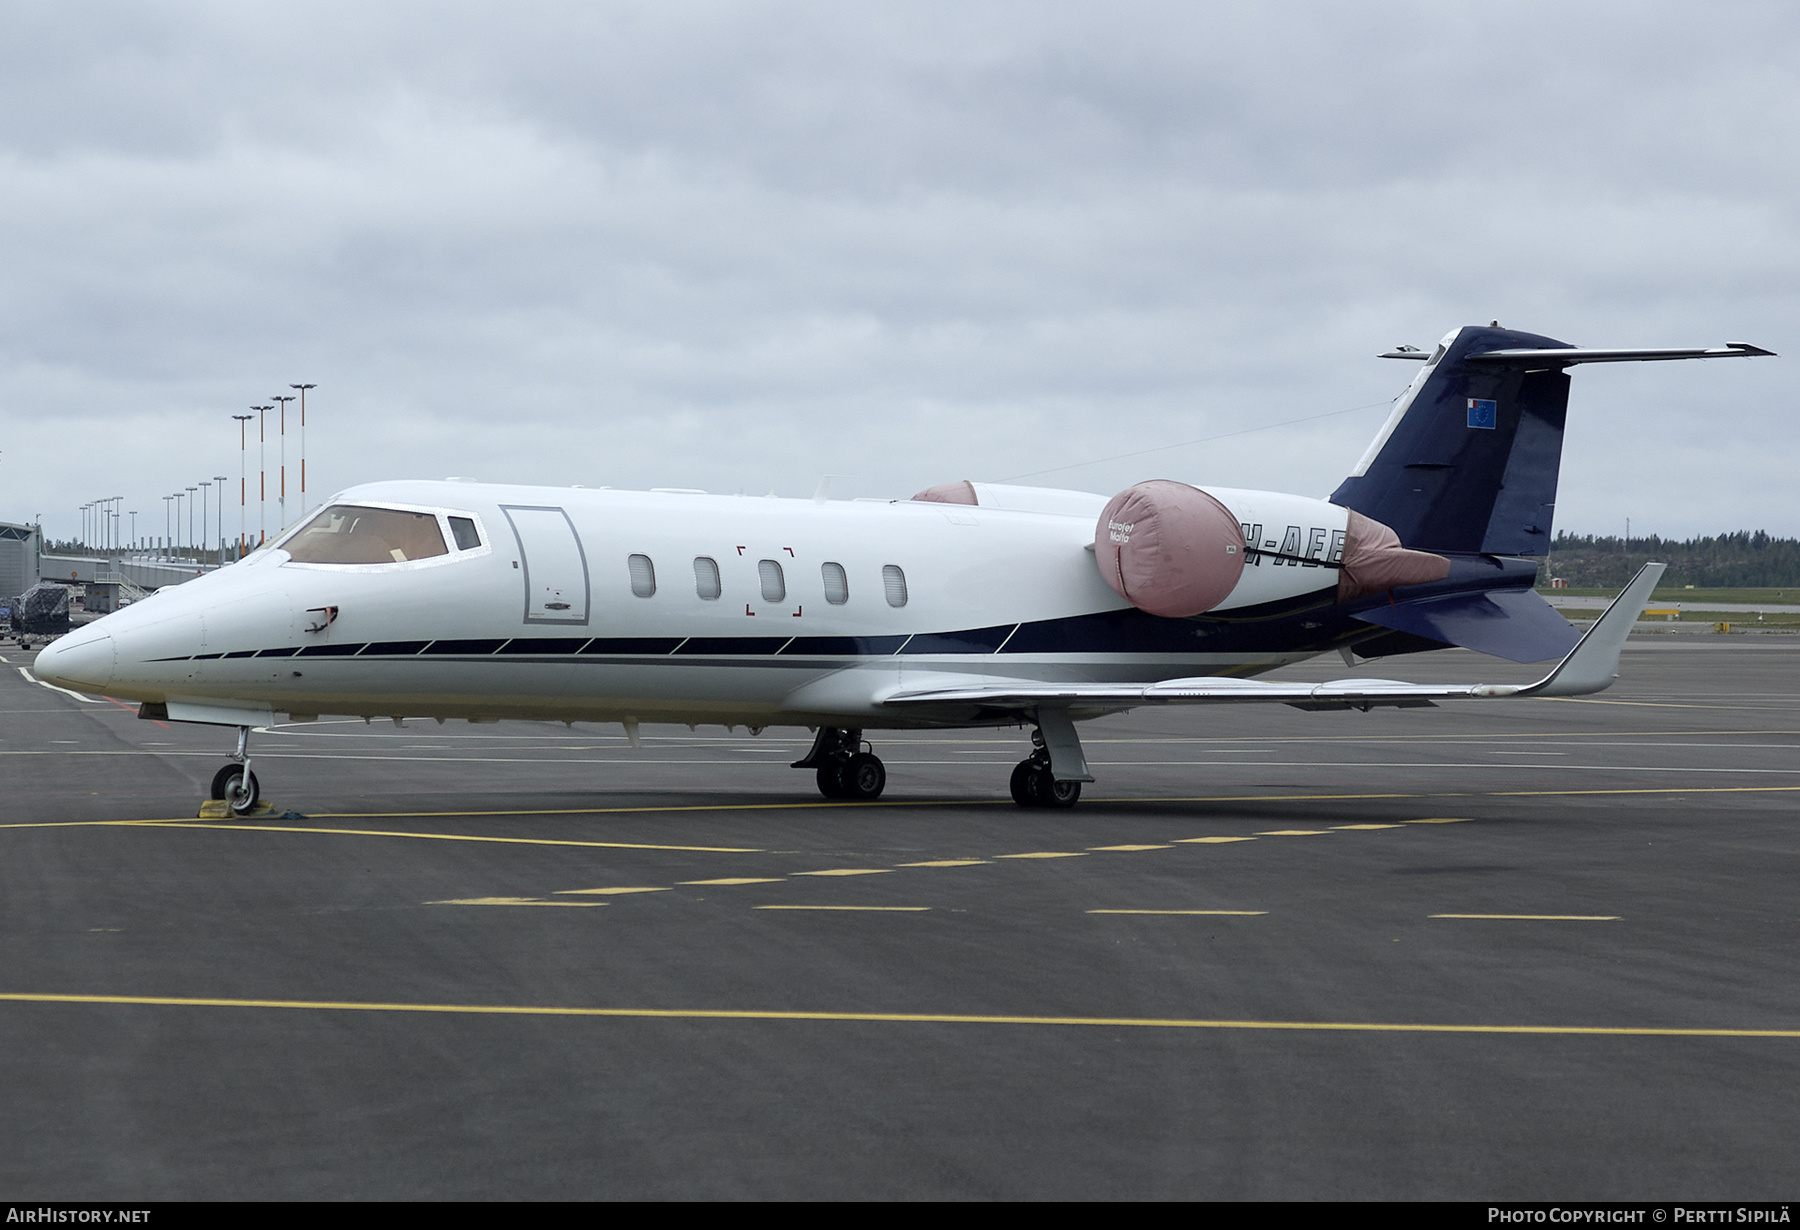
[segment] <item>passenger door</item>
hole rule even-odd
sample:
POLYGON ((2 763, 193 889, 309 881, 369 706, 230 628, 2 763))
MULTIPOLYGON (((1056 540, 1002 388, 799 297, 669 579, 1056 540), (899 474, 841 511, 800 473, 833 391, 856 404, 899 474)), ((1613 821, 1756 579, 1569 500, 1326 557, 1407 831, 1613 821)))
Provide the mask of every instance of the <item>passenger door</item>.
POLYGON ((525 595, 524 622, 528 624, 583 625, 588 624, 589 596, 589 576, 583 548, 573 524, 562 507, 502 506, 518 543, 525 595))

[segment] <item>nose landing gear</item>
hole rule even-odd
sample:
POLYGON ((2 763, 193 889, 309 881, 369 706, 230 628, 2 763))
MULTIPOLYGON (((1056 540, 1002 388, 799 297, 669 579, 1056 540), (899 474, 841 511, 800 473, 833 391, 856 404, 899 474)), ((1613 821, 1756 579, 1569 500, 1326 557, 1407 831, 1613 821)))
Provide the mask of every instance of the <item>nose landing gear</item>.
POLYGON ((237 745, 231 761, 221 768, 211 781, 210 798, 223 801, 234 815, 242 816, 250 813, 260 799, 259 783, 251 770, 247 749, 250 727, 239 727, 237 745))
POLYGON ((817 733, 813 747, 806 757, 789 766, 795 768, 815 768, 818 790, 825 798, 869 801, 878 798, 885 787, 885 768, 880 758, 862 750, 861 729, 821 727, 817 733))

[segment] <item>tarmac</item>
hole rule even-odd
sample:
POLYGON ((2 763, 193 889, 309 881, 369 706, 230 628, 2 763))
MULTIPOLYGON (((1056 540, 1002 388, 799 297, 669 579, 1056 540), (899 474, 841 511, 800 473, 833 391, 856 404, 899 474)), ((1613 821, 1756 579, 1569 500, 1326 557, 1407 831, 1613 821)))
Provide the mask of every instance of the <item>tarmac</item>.
MULTIPOLYGON (((0 1187, 11 1200, 356 1199, 1134 1199, 1769 1200, 1793 1196, 1800 1134, 1800 640, 1642 637, 1629 643, 1616 687, 1589 699, 1476 702, 1360 715, 1253 706, 1144 710, 1081 728, 1097 781, 1073 811, 1019 810, 1006 792, 1026 731, 870 734, 889 772, 878 804, 827 803, 789 764, 806 734, 649 727, 635 750, 617 727, 322 720, 258 732, 250 746, 270 814, 227 822, 194 819, 232 732, 140 721, 131 707, 35 685, 27 652, 0 651, 0 1088, 0 1187)), ((1452 650, 1358 667, 1356 675, 1509 683, 1538 670, 1452 650)), ((1350 673, 1333 657, 1274 677, 1333 678, 1350 673)))

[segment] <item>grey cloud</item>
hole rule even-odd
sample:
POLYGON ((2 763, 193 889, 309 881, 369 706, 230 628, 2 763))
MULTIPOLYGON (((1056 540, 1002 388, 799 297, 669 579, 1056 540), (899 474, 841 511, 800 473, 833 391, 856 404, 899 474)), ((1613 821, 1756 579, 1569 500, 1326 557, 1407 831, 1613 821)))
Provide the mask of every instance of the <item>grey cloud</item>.
MULTIPOLYGON (((1321 493, 1336 485, 1407 375, 1372 352, 1487 318, 1593 345, 1743 339, 1792 350, 1796 283, 1796 24, 1787 5, 1734 5, 1729 23, 1677 5, 1514 6, 1502 12, 1441 6, 949 5, 232 5, 16 6, 0 50, 0 474, 12 519, 43 508, 60 534, 92 495, 136 489, 139 504, 238 462, 232 414, 294 380, 318 380, 315 474, 331 486, 399 474, 808 492, 821 472, 857 475, 867 493, 902 494, 942 478, 1006 476, 1360 406, 1375 408, 1126 461, 1058 470, 1054 480, 1106 491, 1152 473, 1321 493)), ((1683 534, 1745 525, 1800 533, 1774 458, 1791 454, 1789 360, 1578 374, 1561 525, 1604 529, 1641 501, 1645 528, 1683 534)))

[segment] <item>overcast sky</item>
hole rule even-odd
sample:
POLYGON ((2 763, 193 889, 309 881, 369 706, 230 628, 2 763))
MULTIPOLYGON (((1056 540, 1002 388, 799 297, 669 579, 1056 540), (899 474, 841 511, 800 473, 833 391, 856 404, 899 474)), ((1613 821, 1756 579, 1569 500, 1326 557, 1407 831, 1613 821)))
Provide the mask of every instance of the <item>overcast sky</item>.
POLYGON ((1800 7, 1790 3, 1622 4, 786 3, 0 3, 0 517, 71 536, 81 503, 119 493, 142 534, 163 533, 165 495, 220 473, 231 477, 226 534, 236 534, 237 413, 309 381, 309 497, 376 478, 431 477, 808 495, 828 472, 838 494, 902 496, 940 480, 1013 478, 1109 493, 1152 476, 1327 495, 1352 465, 1414 369, 1374 355, 1491 319, 1586 346, 1758 343, 1784 358, 1576 369, 1557 528, 1686 536, 1748 527, 1799 535, 1800 7))

